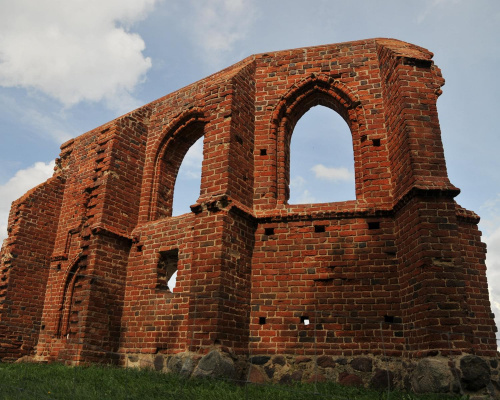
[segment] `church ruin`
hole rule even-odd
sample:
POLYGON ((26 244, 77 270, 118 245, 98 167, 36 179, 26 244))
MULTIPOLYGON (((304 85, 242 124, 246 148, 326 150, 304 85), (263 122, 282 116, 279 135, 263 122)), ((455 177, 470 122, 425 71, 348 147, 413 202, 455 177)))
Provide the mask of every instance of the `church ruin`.
MULTIPOLYGON (((444 81, 428 50, 393 39, 373 39, 259 54, 157 100, 63 144, 54 175, 13 203, 9 219, 9 235, 2 246, 0 277, 0 359, 7 361, 29 356, 41 361, 130 364, 148 361, 167 369, 168 359, 179 354, 204 354, 220 348, 237 358, 262 356, 268 366, 276 356, 283 356, 291 366, 298 357, 317 363, 318 356, 333 362, 317 371, 327 376, 337 360, 369 359, 376 364, 384 357, 414 362, 431 357, 457 360, 469 354, 489 362, 497 357, 494 319, 490 309, 485 262, 486 249, 477 226, 480 217, 455 203, 459 190, 448 180, 436 105, 444 81), (354 157, 356 200, 342 202, 289 205, 290 143, 296 122, 316 104, 336 111, 350 127, 354 157), (203 136, 202 178, 199 197, 188 214, 172 217, 173 192, 177 173, 188 148, 203 136), (172 292, 165 283, 177 271, 177 286, 172 292)), ((302 380, 311 378, 305 371, 302 380)))

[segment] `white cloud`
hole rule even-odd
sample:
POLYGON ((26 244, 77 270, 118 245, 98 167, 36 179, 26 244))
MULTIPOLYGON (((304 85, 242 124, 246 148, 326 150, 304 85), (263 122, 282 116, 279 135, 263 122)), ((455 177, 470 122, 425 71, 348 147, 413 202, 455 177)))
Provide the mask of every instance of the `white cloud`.
POLYGON ((206 60, 212 67, 219 68, 224 66, 225 62, 223 56, 233 50, 237 42, 246 38, 249 33, 250 28, 255 20, 256 11, 254 3, 248 0, 207 0, 203 1, 195 0, 191 0, 192 7, 195 12, 194 19, 189 19, 189 24, 186 28, 192 35, 196 46, 200 48, 206 60))
POLYGON ((303 177, 298 175, 299 176, 292 177, 290 183, 290 189, 291 195, 289 200, 289 204, 304 204, 315 203, 316 199, 314 195, 307 189, 305 187, 307 183, 303 177))
POLYGON ((315 203, 317 202, 315 197, 306 189, 304 189, 297 197, 297 204, 306 204, 315 203))
POLYGON ((292 177, 290 183, 290 188, 297 189, 301 189, 305 185, 306 181, 302 176, 294 176, 296 177, 292 177))
POLYGON ((71 106, 82 101, 106 101, 111 108, 120 109, 135 105, 131 92, 142 79, 151 66, 151 59, 143 56, 142 51, 146 48, 141 36, 127 31, 133 23, 145 17, 152 8, 156 0, 74 0, 70 1, 58 0, 16 0, 2 3, 2 11, 0 15, 0 85, 6 87, 19 87, 38 90, 58 100, 66 106, 71 106))
POLYGON ((316 178, 335 182, 344 181, 354 180, 354 174, 346 168, 344 167, 337 168, 333 167, 327 167, 321 164, 317 164, 310 169, 314 172, 316 178))
POLYGON ((460 3, 461 0, 428 0, 427 5, 419 15, 418 13, 417 19, 417 23, 420 24, 425 21, 430 14, 434 12, 436 12, 437 9, 441 9, 449 5, 455 6, 456 4, 460 3))
POLYGON ((54 161, 48 163, 40 162, 35 163, 33 166, 19 171, 7 182, 0 186, 0 244, 7 236, 7 231, 8 217, 12 202, 20 197, 30 189, 43 182, 53 175, 54 161))

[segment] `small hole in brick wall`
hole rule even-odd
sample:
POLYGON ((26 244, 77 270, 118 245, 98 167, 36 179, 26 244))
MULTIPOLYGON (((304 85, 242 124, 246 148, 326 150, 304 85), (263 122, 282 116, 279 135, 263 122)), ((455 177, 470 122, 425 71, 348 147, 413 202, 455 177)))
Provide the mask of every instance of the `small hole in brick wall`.
POLYGON ((266 324, 266 317, 259 317, 259 324, 262 325, 266 324))
POLYGON ((139 252, 142 252, 143 250, 143 245, 137 245, 136 249, 138 253, 139 252))
POLYGON ((315 233, 321 233, 325 232, 325 226, 323 225, 315 225, 314 228, 315 233))
POLYGON ((265 230, 264 234, 268 236, 273 235, 274 235, 274 228, 265 228, 265 230))
POLYGON ((381 140, 379 139, 373 139, 372 142, 373 146, 378 147, 381 145, 381 140))
POLYGON ((235 135, 235 137, 236 141, 240 144, 243 144, 243 140, 239 135, 235 135))
POLYGON ((308 316, 301 316, 300 319, 301 324, 308 325, 310 324, 310 320, 308 316))
POLYGON ((263 156, 267 155, 267 149, 260 149, 260 155, 263 156))
POLYGON ((361 138, 361 142, 365 142, 367 139, 367 135, 362 135, 361 138))
POLYGON ((41 330, 45 330, 45 325, 42 325, 41 328, 41 330))
POLYGON ((61 270, 61 264, 57 264, 57 270, 61 270))
POLYGON ((384 322, 389 323, 394 323, 395 318, 396 317, 392 316, 385 315, 384 318, 384 322))
POLYGON ((376 221, 378 222, 368 222, 368 228, 369 230, 373 230, 380 229, 380 222, 376 221))
POLYGON ((214 341, 214 345, 220 345, 221 343, 219 339, 215 339, 214 341))

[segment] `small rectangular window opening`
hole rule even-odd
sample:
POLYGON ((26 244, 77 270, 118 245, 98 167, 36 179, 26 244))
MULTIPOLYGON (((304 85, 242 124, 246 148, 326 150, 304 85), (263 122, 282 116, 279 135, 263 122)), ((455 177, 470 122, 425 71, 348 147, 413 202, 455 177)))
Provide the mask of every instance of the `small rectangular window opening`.
POLYGON ((262 325, 266 324, 266 317, 259 317, 259 324, 262 325))
POLYGON ((157 287, 164 290, 167 289, 171 291, 175 288, 176 282, 176 278, 178 266, 178 249, 174 249, 167 251, 161 251, 159 260, 157 266, 157 287))
POLYGON ((381 140, 379 139, 373 139, 372 142, 374 147, 379 147, 381 144, 381 140))
POLYGON ((310 324, 310 320, 308 316, 301 316, 300 319, 301 324, 307 325, 306 326, 310 324))
POLYGON ((378 222, 368 222, 368 228, 369 230, 373 230, 380 229, 380 222, 376 221, 378 222))
POLYGON ((323 225, 315 225, 314 228, 315 233, 320 233, 325 232, 325 226, 323 225))
POLYGON ((265 228, 265 230, 264 234, 268 236, 273 235, 274 235, 274 228, 265 228))
POLYGON ((267 155, 267 149, 260 149, 260 155, 263 156, 267 155))

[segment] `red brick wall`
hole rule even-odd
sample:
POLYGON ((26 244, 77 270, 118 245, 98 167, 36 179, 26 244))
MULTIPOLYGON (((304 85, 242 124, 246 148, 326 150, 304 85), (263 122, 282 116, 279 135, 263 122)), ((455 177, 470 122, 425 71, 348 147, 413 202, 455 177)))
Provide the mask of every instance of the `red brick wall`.
POLYGON ((450 353, 449 338, 453 340, 452 354, 473 353, 488 356, 495 354, 494 323, 489 304, 484 262, 485 246, 481 243, 475 214, 462 209, 452 200, 459 192, 448 180, 440 134, 436 103, 444 81, 428 50, 388 38, 359 41, 254 55, 222 71, 157 100, 63 145, 55 177, 15 203, 11 217, 11 232, 2 252, 2 357, 14 359, 36 349, 38 359, 72 362, 123 362, 122 354, 172 354, 186 351, 207 352, 214 344, 232 348, 238 354, 319 354, 352 356, 367 354, 412 357, 450 353), (332 203, 288 205, 290 174, 290 144, 297 121, 314 105, 328 106, 344 118, 351 130, 356 184, 356 200, 332 203), (200 196, 188 214, 171 217, 176 175, 189 147, 203 136, 203 158, 200 196), (177 287, 172 291, 165 287, 162 254, 168 254, 171 265, 177 264, 177 287), (16 211, 30 203, 31 220, 20 228, 16 211), (23 280, 34 267, 44 271, 33 280, 23 280), (40 231, 44 239, 36 244, 25 239, 40 231), (17 333, 30 328, 29 336, 17 333), (27 249, 36 246, 35 256, 27 249))
MULTIPOLYGON (((260 224, 256 232, 252 271, 252 314, 251 319, 252 351, 259 354, 315 354, 317 348, 326 354, 343 354, 347 356, 370 352, 378 355, 381 351, 379 322, 385 322, 385 316, 399 317, 399 287, 397 277, 397 263, 394 245, 393 222, 390 218, 367 218, 359 212, 340 218, 313 218, 306 217, 260 224), (367 222, 379 222, 379 228, 370 230, 367 222), (309 317, 310 325, 306 326, 300 323, 302 317, 309 317), (266 324, 260 325, 258 320, 264 316, 266 324)), ((386 350, 391 353, 403 351, 403 340, 394 327, 386 324, 382 327, 386 336, 386 350)))

